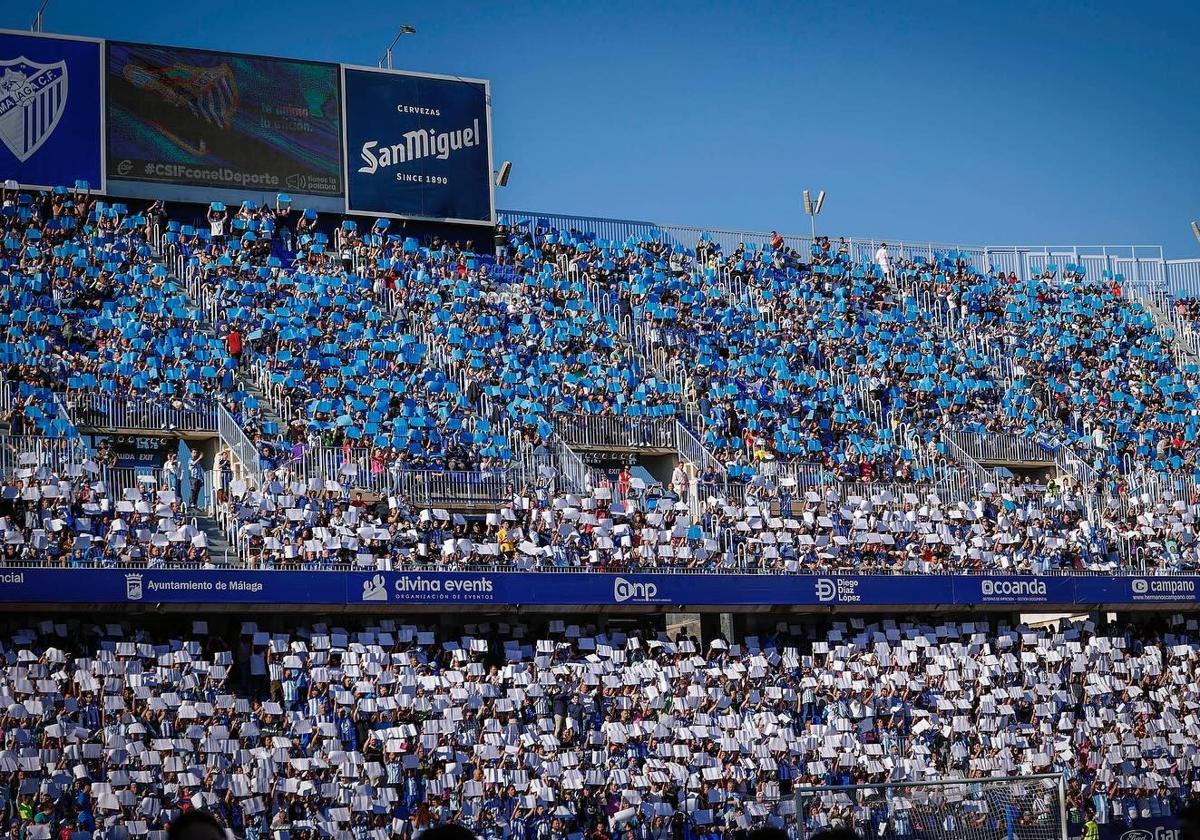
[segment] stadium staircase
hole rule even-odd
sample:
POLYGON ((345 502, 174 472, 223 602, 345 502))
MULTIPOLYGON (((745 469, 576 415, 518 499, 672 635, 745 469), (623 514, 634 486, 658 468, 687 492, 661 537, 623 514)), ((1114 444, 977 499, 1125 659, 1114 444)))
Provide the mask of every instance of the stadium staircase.
POLYGON ((221 566, 233 566, 238 564, 235 547, 229 541, 225 530, 215 518, 207 513, 201 512, 196 512, 193 517, 196 524, 197 530, 205 534, 210 556, 215 564, 221 566))
POLYGON ((1186 322, 1176 316, 1165 292, 1134 285, 1132 295, 1146 310, 1151 316, 1159 333, 1170 346, 1177 364, 1183 369, 1194 371, 1200 370, 1200 335, 1186 322))

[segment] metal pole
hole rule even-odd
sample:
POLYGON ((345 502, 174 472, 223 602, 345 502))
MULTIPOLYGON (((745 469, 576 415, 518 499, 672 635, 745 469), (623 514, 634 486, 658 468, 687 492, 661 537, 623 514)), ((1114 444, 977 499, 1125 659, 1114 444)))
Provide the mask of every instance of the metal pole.
POLYGON ((1065 800, 1065 774, 1061 774, 1058 780, 1058 784, 1057 788, 1059 800, 1061 836, 1062 840, 1068 840, 1068 827, 1067 812, 1065 800))
POLYGON ((389 47, 386 53, 386 65, 389 70, 393 69, 393 52, 392 47, 389 47))

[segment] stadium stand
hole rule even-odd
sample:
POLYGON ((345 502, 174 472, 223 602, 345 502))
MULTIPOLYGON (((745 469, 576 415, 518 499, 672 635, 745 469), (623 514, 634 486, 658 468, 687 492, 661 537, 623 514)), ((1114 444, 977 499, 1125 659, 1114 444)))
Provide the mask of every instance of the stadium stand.
MULTIPOLYGON (((749 828, 774 824, 796 838, 835 822, 899 821, 896 809, 817 809, 797 815, 791 792, 800 786, 1062 772, 1071 823, 1082 823, 1091 811, 1106 825, 1173 814, 1197 784, 1194 711, 1200 650, 1196 619, 1167 614, 1146 624, 1099 627, 1087 621, 1040 629, 978 622, 926 624, 903 620, 836 620, 811 632, 785 622, 735 644, 633 628, 606 630, 559 619, 537 627, 509 619, 480 621, 449 632, 390 619, 355 625, 286 622, 286 631, 235 618, 155 625, 51 619, 12 627, 4 633, 0 691, 5 746, 0 755, 4 816, 21 837, 56 836, 63 827, 105 837, 147 837, 188 808, 209 808, 239 837, 414 837, 429 826, 455 821, 485 838, 736 837, 749 828)), ((977 814, 980 829, 1003 837, 1003 816, 994 810, 977 814)))
POLYGON ((11 560, 63 562, 66 556, 114 562, 390 567, 394 563, 462 566, 905 571, 1193 571, 1198 368, 1189 348, 1188 299, 1163 301, 1124 281, 1118 260, 1032 261, 1020 271, 956 249, 869 248, 825 239, 729 243, 697 230, 693 248, 654 230, 608 239, 542 220, 506 219, 495 255, 435 237, 423 243, 379 220, 368 228, 245 201, 237 210, 213 207, 221 226, 172 221, 159 203, 145 213, 62 188, 42 193, 5 193, 2 405, 9 430, 2 455, 9 509, 28 520, 7 519, 11 560), (59 546, 50 558, 33 512, 43 501, 33 483, 58 487, 64 504, 110 505, 110 516, 176 505, 189 516, 131 530, 180 550, 134 553, 127 545, 98 548, 112 522, 85 516, 55 526, 66 541, 85 535, 82 554, 59 546), (218 458, 209 452, 199 484, 103 462, 91 433, 113 430, 219 441, 218 458), (613 457, 628 465, 663 457, 650 481, 617 477, 613 457))

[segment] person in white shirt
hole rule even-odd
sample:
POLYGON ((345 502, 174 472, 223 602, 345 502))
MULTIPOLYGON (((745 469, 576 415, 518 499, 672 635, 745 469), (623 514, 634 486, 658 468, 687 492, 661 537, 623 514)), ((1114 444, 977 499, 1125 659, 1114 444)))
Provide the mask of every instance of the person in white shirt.
POLYGON ((892 271, 886 242, 881 244, 875 255, 875 260, 880 267, 885 279, 892 280, 892 271))
POLYGON ((169 488, 175 493, 177 497, 180 495, 182 468, 176 455, 173 451, 167 457, 162 467, 162 475, 169 488))

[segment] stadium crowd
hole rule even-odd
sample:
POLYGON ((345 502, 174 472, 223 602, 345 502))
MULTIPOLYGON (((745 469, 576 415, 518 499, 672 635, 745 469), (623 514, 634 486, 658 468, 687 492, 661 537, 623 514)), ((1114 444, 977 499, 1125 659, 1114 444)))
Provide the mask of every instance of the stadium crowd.
MULTIPOLYGON (((865 496, 843 494, 836 485, 802 490, 789 481, 753 484, 735 501, 683 473, 664 489, 627 478, 574 492, 560 488, 552 472, 509 486, 508 499, 492 510, 464 514, 418 505, 399 492, 368 496, 345 485, 304 478, 285 467, 267 471, 263 484, 223 474, 214 498, 218 517, 237 544, 239 561, 252 568, 309 569, 583 569, 607 572, 665 570, 801 573, 828 571, 911 574, 961 572, 1032 574, 1120 571, 1185 574, 1200 569, 1200 534, 1195 501, 1135 498, 1123 505, 1114 497, 1094 527, 1080 489, 1067 480, 1038 484, 1010 481, 988 486, 971 501, 943 501, 937 494, 877 489, 865 496)), ((205 536, 190 516, 182 463, 139 479, 137 486, 116 488, 109 477, 110 452, 79 460, 80 449, 63 445, 40 454, 23 453, 0 483, 0 533, 5 541, 1 562, 14 565, 137 567, 212 566, 229 560, 210 556, 205 536)))
POLYGON ((0 562, 9 566, 39 565, 63 567, 80 566, 136 566, 158 568, 183 565, 200 566, 210 563, 207 538, 190 517, 178 481, 172 486, 149 475, 139 484, 115 494, 104 479, 102 463, 86 459, 73 464, 70 449, 40 458, 34 453, 19 454, 16 468, 0 479, 0 535, 3 541, 0 562), (49 465, 55 459, 63 464, 58 470, 49 465))
POLYGON ((483 838, 736 838, 762 824, 811 831, 840 818, 838 810, 816 805, 797 815, 792 794, 800 786, 1064 773, 1071 820, 1094 812, 1102 823, 1170 814, 1200 786, 1195 715, 1200 649, 1196 619, 1170 614, 1145 624, 1100 628, 1087 621, 1040 629, 976 623, 840 620, 812 634, 786 623, 735 642, 666 635, 648 628, 615 631, 559 620, 537 626, 491 619, 445 631, 386 619, 348 628, 319 623, 273 631, 254 622, 94 623, 76 618, 13 624, 3 638, 0 674, 0 809, 14 836, 46 840, 65 830, 108 839, 145 836, 185 809, 209 808, 239 837, 413 837, 432 824, 459 822, 483 838))
MULTIPOLYGON (((650 236, 616 242, 532 223, 499 229, 495 258, 470 242, 418 241, 380 220, 364 231, 346 220, 330 235, 316 212, 245 202, 233 210, 214 204, 205 225, 171 222, 161 202, 140 213, 77 189, 30 193, 5 187, 0 223, 2 407, 11 435, 77 436, 73 421, 113 404, 160 404, 184 412, 224 403, 256 446, 264 471, 249 498, 223 494, 223 517, 260 531, 264 561, 344 562, 362 546, 335 539, 327 524, 348 492, 311 489, 340 475, 306 474, 306 452, 366 448, 374 474, 425 471, 497 476, 582 417, 681 419, 712 453, 682 527, 671 522, 666 539, 646 543, 599 529, 581 509, 582 522, 560 521, 575 506, 565 494, 515 484, 512 503, 494 513, 521 535, 501 560, 624 568, 655 562, 704 568, 727 563, 802 570, 851 560, 855 568, 1110 569, 1121 546, 1159 570, 1195 569, 1194 458, 1200 388, 1195 372, 1178 368, 1147 310, 1123 295, 1119 276, 1091 277, 1080 265, 1049 266, 1025 281, 952 253, 854 255, 847 242, 822 239, 800 252, 779 237, 725 251, 704 236, 691 249, 650 236), (924 489, 955 478, 957 467, 941 432, 1014 433, 1077 456, 1085 486, 1054 495, 1022 490, 1007 500, 978 488, 952 511, 924 489), (774 481, 781 467, 818 471, 822 479, 890 485, 889 500, 859 499, 824 526, 806 527, 821 507, 774 481), (725 497, 729 482, 756 485, 768 478, 780 529, 725 497), (1084 517, 1084 494, 1120 497, 1116 507, 1084 517), (162 262, 177 253, 187 266, 177 277, 162 262), (263 389, 264 399, 246 393, 249 380, 263 389)), ((450 523, 448 532, 399 504, 368 516, 374 562, 407 554, 413 528, 455 541, 456 550, 426 549, 442 563, 477 562, 494 549, 499 524, 450 523)), ((611 527, 644 532, 648 515, 678 521, 683 513, 620 501, 611 527)))

